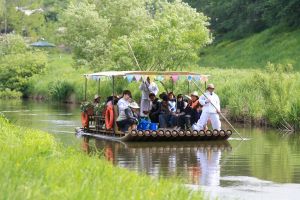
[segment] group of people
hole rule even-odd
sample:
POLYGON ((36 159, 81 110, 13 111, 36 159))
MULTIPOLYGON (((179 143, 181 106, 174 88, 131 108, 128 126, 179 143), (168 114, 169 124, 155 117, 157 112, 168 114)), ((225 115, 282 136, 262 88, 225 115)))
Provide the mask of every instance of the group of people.
POLYGON ((211 123, 213 129, 221 130, 221 123, 219 118, 220 108, 220 99, 214 91, 214 84, 208 84, 206 92, 200 96, 196 91, 189 95, 177 94, 177 98, 173 92, 166 93, 164 92, 158 95, 159 90, 155 82, 151 82, 148 77, 139 87, 142 93, 141 103, 140 106, 132 100, 131 92, 128 90, 124 90, 121 98, 116 103, 118 107, 118 117, 116 120, 117 125, 121 131, 128 131, 128 129, 135 129, 137 124, 138 124, 139 118, 148 118, 154 123, 158 123, 160 128, 184 129, 203 130, 207 129, 208 123, 211 123))

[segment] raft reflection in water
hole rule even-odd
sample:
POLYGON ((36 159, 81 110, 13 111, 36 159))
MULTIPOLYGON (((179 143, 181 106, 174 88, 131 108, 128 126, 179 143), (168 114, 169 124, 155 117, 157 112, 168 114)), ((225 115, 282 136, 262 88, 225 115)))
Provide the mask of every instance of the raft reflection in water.
POLYGON ((84 139, 82 143, 86 143, 83 146, 86 152, 100 151, 107 160, 118 166, 157 177, 176 177, 184 180, 186 183, 209 186, 215 186, 220 185, 220 162, 222 153, 226 153, 231 152, 232 148, 228 141, 208 142, 169 142, 147 143, 123 143, 100 140, 92 140, 84 139), (94 145, 91 141, 95 142, 94 145))

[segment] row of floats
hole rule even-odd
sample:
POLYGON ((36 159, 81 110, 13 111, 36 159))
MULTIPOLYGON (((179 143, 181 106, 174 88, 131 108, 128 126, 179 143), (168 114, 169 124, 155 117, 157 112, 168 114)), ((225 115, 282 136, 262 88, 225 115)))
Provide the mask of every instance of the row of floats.
POLYGON ((165 129, 161 129, 156 131, 146 130, 133 130, 129 133, 131 137, 143 139, 148 140, 150 137, 154 140, 164 139, 177 140, 202 140, 206 141, 211 140, 225 140, 229 138, 232 134, 232 130, 199 130, 201 131, 193 130, 175 130, 165 129))

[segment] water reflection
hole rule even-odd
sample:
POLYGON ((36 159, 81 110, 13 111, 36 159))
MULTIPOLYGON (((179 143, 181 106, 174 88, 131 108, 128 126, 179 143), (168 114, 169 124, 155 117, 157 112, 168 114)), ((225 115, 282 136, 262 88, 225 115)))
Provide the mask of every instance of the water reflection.
POLYGON ((123 143, 100 140, 91 140, 84 138, 82 146, 85 152, 101 151, 104 157, 115 165, 148 174, 157 177, 171 177, 175 176, 185 180, 185 182, 199 185, 212 186, 216 186, 220 185, 220 161, 222 153, 229 153, 232 149, 231 145, 226 141, 218 142, 182 142, 136 143, 123 143))

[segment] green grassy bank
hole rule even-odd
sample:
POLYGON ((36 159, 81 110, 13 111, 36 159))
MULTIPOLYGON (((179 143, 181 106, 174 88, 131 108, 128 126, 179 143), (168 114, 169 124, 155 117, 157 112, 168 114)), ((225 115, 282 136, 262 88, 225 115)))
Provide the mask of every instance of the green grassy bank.
POLYGON ((273 63, 290 64, 297 70, 300 70, 300 59, 299 55, 300 49, 300 29, 294 30, 288 30, 284 27, 276 27, 264 31, 247 38, 235 41, 222 41, 203 50, 200 62, 200 66, 216 67, 223 68, 238 68, 236 69, 245 68, 263 68, 269 61, 273 63))
MULTIPOLYGON (((222 108, 226 108, 228 116, 234 121, 244 122, 283 128, 290 125, 297 129, 300 127, 300 102, 299 98, 300 94, 300 76, 299 72, 292 70, 289 65, 269 64, 261 69, 234 69, 204 68, 195 66, 184 70, 191 71, 196 71, 205 74, 211 74, 209 82, 215 83, 217 88, 217 92, 221 98, 222 108)), ((71 67, 71 58, 67 56, 61 58, 53 59, 52 63, 43 74, 34 76, 30 81, 31 95, 36 96, 42 96, 51 99, 62 101, 79 101, 83 100, 84 90, 84 79, 81 75, 88 72, 82 69, 78 70, 71 67), (62 58, 64 60, 63 64, 60 64, 62 58)), ((134 97, 137 101, 140 97, 140 92, 137 88, 140 83, 135 82, 128 84, 129 83, 121 78, 116 81, 116 91, 118 95, 125 89, 130 89, 133 93, 134 97)), ((100 94, 103 98, 111 94, 112 90, 111 85, 111 80, 101 80, 100 89, 100 94)), ((180 80, 174 85, 175 93, 188 93, 187 81, 180 80)), ((89 79, 88 84, 88 98, 90 101, 97 92, 97 82, 89 79)), ((190 84, 190 92, 198 89, 192 84, 190 84)), ((166 81, 169 91, 171 90, 171 83, 166 81)), ((165 91, 159 82, 160 91, 165 91)))
POLYGON ((51 135, 40 131, 14 126, 6 121, 3 117, 0 117, 0 186, 1 199, 105 199, 109 200, 118 199, 194 199, 203 199, 203 193, 190 191, 177 181, 163 179, 155 180, 150 177, 132 172, 116 167, 94 155, 89 156, 74 149, 66 149, 57 143, 51 135))

